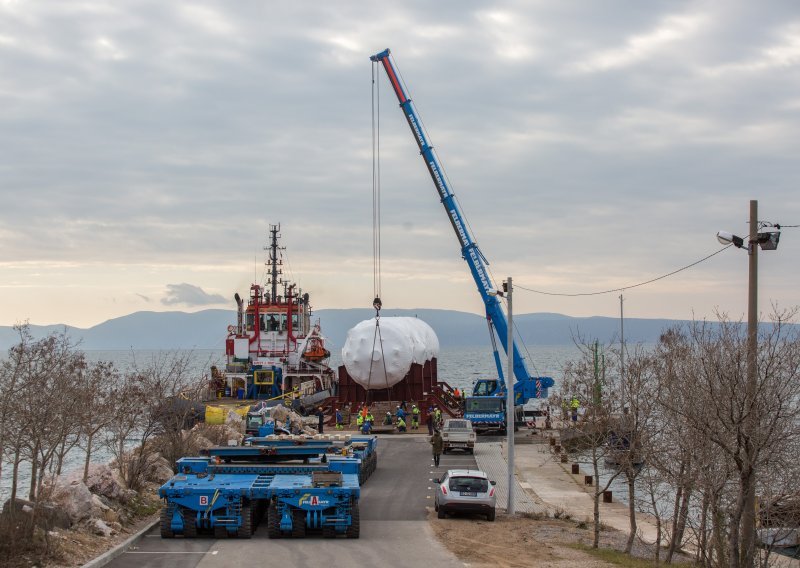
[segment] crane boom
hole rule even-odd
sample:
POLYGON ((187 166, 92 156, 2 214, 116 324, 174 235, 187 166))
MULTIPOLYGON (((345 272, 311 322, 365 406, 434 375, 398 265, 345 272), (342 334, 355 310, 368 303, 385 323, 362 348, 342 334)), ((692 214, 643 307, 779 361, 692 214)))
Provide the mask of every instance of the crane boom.
MULTIPOLYGON (((513 372, 518 382, 534 385, 533 390, 526 389, 527 395, 523 399, 546 396, 546 389, 554 383, 550 377, 532 378, 514 340, 508 347, 508 321, 486 267, 488 263, 470 233, 464 217, 457 203, 437 158, 427 138, 422 124, 412 101, 407 95, 390 55, 391 50, 387 49, 371 57, 371 60, 382 64, 416 141, 452 226, 459 241, 463 258, 467 263, 484 304, 487 318, 494 327, 502 346, 507 354, 510 347, 513 351, 513 372)), ((505 385, 501 368, 498 364, 499 380, 499 391, 505 392, 505 385)), ((513 378, 507 380, 513 384, 513 378)))

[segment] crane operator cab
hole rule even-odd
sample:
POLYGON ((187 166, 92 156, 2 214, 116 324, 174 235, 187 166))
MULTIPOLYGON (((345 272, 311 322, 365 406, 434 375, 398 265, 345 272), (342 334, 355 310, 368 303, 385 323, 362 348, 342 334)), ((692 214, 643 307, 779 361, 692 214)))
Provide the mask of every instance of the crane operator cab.
POLYGON ((499 381, 496 379, 480 379, 473 385, 473 396, 494 396, 498 394, 499 388, 499 381))

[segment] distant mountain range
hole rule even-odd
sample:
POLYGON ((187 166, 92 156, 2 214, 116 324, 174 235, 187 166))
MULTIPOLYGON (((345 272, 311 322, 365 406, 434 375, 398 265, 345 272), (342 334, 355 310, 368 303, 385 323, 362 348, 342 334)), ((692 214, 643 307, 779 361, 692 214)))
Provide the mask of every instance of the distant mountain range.
MULTIPOLYGON (((223 349, 228 325, 236 323, 236 312, 232 310, 209 309, 192 313, 178 312, 138 312, 110 320, 87 329, 62 325, 30 326, 34 337, 39 338, 55 331, 64 330, 86 350, 151 349, 223 349)), ((572 317, 550 312, 514 315, 515 326, 526 345, 572 345, 574 336, 582 338, 583 342, 597 340, 603 343, 619 341, 620 323, 619 318, 599 317, 572 317)), ((442 346, 485 346, 489 341, 486 320, 482 316, 458 311, 434 309, 400 310, 383 309, 381 313, 382 317, 401 316, 421 318, 435 330, 442 346)), ((359 322, 374 316, 374 310, 365 308, 347 309, 320 309, 313 313, 314 320, 319 319, 324 335, 331 340, 334 348, 341 348, 345 342, 347 331, 359 322)), ((665 328, 682 322, 678 320, 658 319, 624 319, 624 328, 626 343, 655 343, 665 328)), ((18 340, 12 327, 0 325, 0 349, 6 350, 18 340)))

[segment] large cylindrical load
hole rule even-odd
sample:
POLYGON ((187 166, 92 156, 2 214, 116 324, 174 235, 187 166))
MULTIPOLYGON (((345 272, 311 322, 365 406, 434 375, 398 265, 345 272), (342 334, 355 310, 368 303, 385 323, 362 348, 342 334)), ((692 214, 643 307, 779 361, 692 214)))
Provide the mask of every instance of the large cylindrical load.
POLYGON ((389 388, 403 379, 408 372, 412 363, 424 364, 438 355, 439 345, 438 339, 433 329, 425 322, 417 318, 401 317, 381 317, 379 325, 379 333, 376 333, 376 319, 364 320, 349 330, 345 344, 342 350, 342 358, 348 373, 353 380, 368 390, 389 388))

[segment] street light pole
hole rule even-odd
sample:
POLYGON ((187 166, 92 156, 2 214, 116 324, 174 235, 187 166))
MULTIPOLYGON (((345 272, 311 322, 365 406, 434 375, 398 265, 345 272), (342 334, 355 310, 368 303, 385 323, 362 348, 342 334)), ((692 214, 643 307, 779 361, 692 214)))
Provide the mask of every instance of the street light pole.
POLYGON ((758 204, 757 200, 750 200, 750 207, 748 253, 749 259, 748 304, 747 368, 745 400, 746 423, 745 454, 749 471, 749 480, 745 495, 742 522, 742 546, 743 556, 741 565, 746 568, 753 566, 755 539, 755 470, 753 440, 757 426, 756 407, 758 337, 757 333, 758 319, 757 298, 758 290, 758 204))
POLYGON ((506 384, 507 395, 506 406, 507 444, 508 478, 508 499, 506 511, 508 515, 515 515, 514 494, 514 428, 515 424, 514 399, 513 349, 514 351, 513 331, 512 288, 512 278, 509 276, 507 280, 507 291, 508 319, 507 342, 508 366, 506 384))

